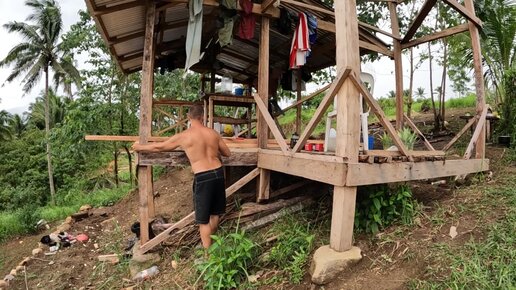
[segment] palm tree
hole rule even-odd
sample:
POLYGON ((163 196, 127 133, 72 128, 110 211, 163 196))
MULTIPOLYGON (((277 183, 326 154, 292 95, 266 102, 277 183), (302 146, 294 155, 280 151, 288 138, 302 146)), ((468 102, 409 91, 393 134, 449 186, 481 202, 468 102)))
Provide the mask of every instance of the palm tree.
POLYGON ((49 123, 51 128, 60 123, 64 120, 66 109, 66 104, 69 99, 65 99, 56 95, 53 89, 49 89, 48 93, 46 95, 46 99, 44 91, 37 97, 35 102, 30 104, 27 115, 28 122, 32 125, 40 129, 45 128, 45 106, 46 100, 48 97, 49 111, 49 123))
POLYGON ((416 90, 415 95, 418 100, 423 99, 424 99, 425 93, 425 92, 424 88, 420 87, 419 86, 416 90))
POLYGON ((12 117, 11 114, 4 110, 3 110, 1 111, 0 112, 0 141, 6 141, 11 139, 12 138, 12 134, 11 130, 9 126, 9 123, 12 117))
POLYGON ((47 160, 48 166, 49 184, 51 195, 52 203, 55 204, 54 194, 55 194, 51 153, 51 145, 49 141, 50 123, 49 100, 48 96, 49 86, 49 74, 50 70, 60 76, 69 76, 79 86, 79 73, 76 68, 72 65, 61 62, 62 58, 66 54, 61 43, 58 44, 62 30, 62 21, 60 9, 55 0, 28 0, 24 3, 34 11, 26 18, 29 23, 23 22, 9 22, 3 26, 11 33, 17 33, 24 37, 24 42, 20 43, 11 49, 7 56, 0 63, 0 67, 13 65, 13 69, 6 81, 11 82, 24 74, 22 81, 24 94, 30 92, 35 85, 40 81, 43 72, 45 76, 45 123, 47 160))
POLYGON ((9 125, 11 130, 13 134, 16 138, 20 138, 25 131, 27 127, 27 124, 26 119, 19 115, 20 114, 14 114, 10 120, 9 125))

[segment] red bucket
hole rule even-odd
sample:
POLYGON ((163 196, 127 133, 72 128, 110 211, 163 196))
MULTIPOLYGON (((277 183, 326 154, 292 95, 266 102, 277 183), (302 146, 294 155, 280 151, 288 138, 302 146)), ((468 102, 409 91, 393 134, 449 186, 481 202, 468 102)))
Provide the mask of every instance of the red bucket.
POLYGON ((313 150, 313 146, 311 145, 314 145, 310 143, 306 143, 304 147, 304 150, 307 151, 311 151, 313 150))
POLYGON ((321 144, 314 144, 314 151, 323 152, 324 150, 324 144, 320 143, 321 144))

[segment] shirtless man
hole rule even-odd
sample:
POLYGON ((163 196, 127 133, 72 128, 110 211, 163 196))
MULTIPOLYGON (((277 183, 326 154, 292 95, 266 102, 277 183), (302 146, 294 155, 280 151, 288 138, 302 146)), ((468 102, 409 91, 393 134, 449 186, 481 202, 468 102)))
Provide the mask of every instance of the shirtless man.
POLYGON ((195 220, 199 227, 202 244, 205 249, 209 248, 212 242, 211 235, 215 233, 218 227, 220 215, 224 214, 226 206, 224 175, 222 164, 220 159, 220 155, 230 157, 230 150, 217 132, 212 129, 206 127, 202 124, 203 112, 203 108, 198 105, 194 105, 189 109, 188 118, 191 124, 190 128, 179 134, 174 135, 167 140, 162 142, 149 143, 144 145, 136 143, 132 146, 133 150, 142 152, 154 152, 171 151, 179 147, 184 150, 191 164, 191 167, 194 174, 193 191, 195 214, 195 220))

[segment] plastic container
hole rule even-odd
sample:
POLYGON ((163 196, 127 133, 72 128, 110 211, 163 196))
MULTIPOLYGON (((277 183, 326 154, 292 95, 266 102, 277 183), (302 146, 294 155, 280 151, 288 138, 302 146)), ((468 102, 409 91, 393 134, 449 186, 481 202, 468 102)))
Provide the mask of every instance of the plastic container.
POLYGON ((233 81, 231 75, 226 74, 226 75, 223 76, 221 80, 221 88, 222 92, 227 93, 231 93, 233 90, 233 81))
POLYGON ((373 150, 374 148, 374 136, 370 135, 368 137, 368 150, 373 150))
POLYGON ((313 144, 310 143, 306 143, 304 147, 304 150, 307 151, 312 151, 313 149, 313 144))
POLYGON ((323 152, 324 150, 324 144, 314 144, 314 151, 323 152))
POLYGON ((243 96, 244 92, 244 89, 239 87, 240 88, 235 88, 234 93, 236 96, 243 96))
POLYGON ((134 281, 143 281, 148 279, 158 274, 159 272, 159 270, 157 266, 152 266, 152 267, 137 273, 133 278, 134 281))

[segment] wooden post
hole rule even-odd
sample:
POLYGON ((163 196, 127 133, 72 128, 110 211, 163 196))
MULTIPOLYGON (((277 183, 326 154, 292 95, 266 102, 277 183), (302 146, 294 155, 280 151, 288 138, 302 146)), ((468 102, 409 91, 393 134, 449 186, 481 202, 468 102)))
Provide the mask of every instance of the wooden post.
POLYGON ((205 98, 203 101, 203 123, 206 127, 208 123, 208 103, 205 98))
MULTIPOLYGON (((144 47, 142 69, 142 79, 140 101, 140 117, 139 140, 140 144, 146 144, 151 135, 152 123, 152 109, 154 66, 154 49, 155 41, 154 36, 156 12, 154 1, 147 1, 146 22, 146 26, 144 47)), ((149 237, 148 227, 149 217, 154 216, 153 184, 152 181, 152 166, 138 166, 138 172, 139 200, 140 234, 142 244, 148 241, 149 237)))
MULTIPOLYGON (((346 157, 350 163, 358 163, 360 126, 359 117, 360 108, 359 101, 359 92, 348 78, 337 93, 338 100, 337 103, 337 125, 336 148, 336 156, 342 157, 346 157)), ((358 75, 360 71, 359 40, 358 35, 358 24, 356 12, 356 0, 348 0, 344 1, 335 1, 336 51, 336 55, 337 71, 344 71, 348 66, 358 75)), ((330 240, 330 247, 335 250, 340 252, 349 250, 352 246, 353 228, 357 187, 334 186, 333 205, 330 240)))
MULTIPOLYGON (((261 28, 259 50, 258 84, 258 93, 264 104, 266 104, 265 109, 267 110, 269 91, 269 43, 270 23, 270 19, 262 15, 261 22, 261 28)), ((267 148, 267 146, 269 131, 265 118, 258 106, 256 107, 257 113, 257 124, 256 131, 258 142, 258 148, 267 148)), ((266 199, 270 196, 269 191, 270 175, 268 170, 260 169, 260 176, 257 187, 257 199, 258 201, 266 199)))
POLYGON ((215 77, 215 71, 213 71, 211 72, 210 83, 210 91, 211 93, 215 93, 215 86, 216 82, 215 77))
POLYGON ((402 58, 401 43, 399 39, 400 38, 400 33, 398 19, 396 9, 397 4, 393 2, 389 2, 388 5, 390 13, 392 32, 393 35, 398 38, 398 39, 393 39, 393 50, 395 67, 396 95, 396 130, 402 130, 404 120, 403 116, 404 112, 403 99, 403 81, 402 58))
MULTIPOLYGON (((300 134, 301 130, 301 110, 302 108, 301 103, 298 103, 297 107, 296 116, 296 127, 295 132, 298 134, 300 134)), ((297 83, 296 81, 297 87, 297 101, 300 101, 302 97, 302 95, 301 88, 302 90, 301 83, 301 71, 299 68, 296 73, 297 73, 297 83)))
MULTIPOLYGON (((477 97, 476 102, 476 110, 477 116, 481 116, 485 106, 486 106, 484 81, 482 67, 482 61, 480 41, 479 32, 477 27, 474 22, 468 21, 469 30, 471 38, 472 45, 474 66, 475 78, 475 85, 477 97)), ((475 157, 477 158, 484 159, 485 155, 485 127, 481 130, 476 143, 476 152, 475 157)), ((474 6, 472 0, 465 0, 464 2, 466 9, 470 11, 475 16, 474 6)))
POLYGON ((213 100, 210 95, 208 105, 209 114, 208 112, 208 127, 213 129, 214 127, 214 105, 213 100))

